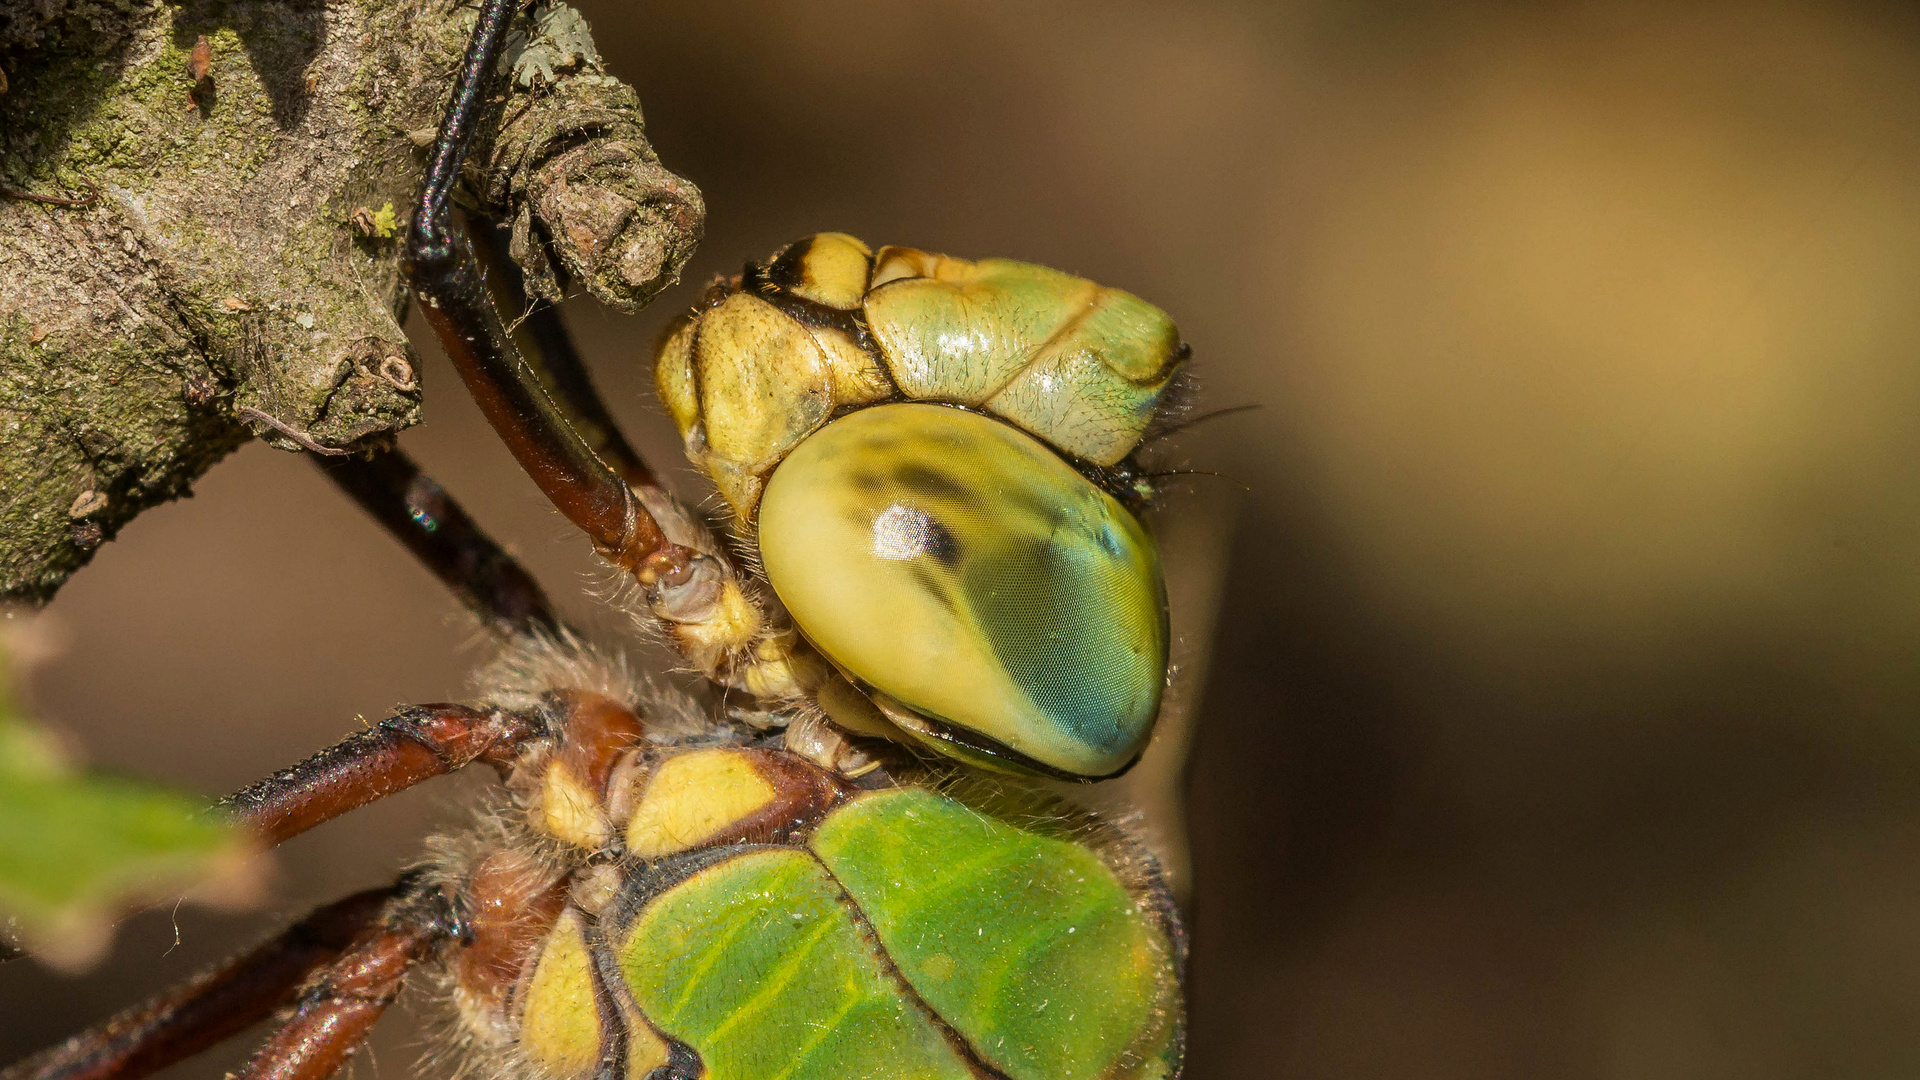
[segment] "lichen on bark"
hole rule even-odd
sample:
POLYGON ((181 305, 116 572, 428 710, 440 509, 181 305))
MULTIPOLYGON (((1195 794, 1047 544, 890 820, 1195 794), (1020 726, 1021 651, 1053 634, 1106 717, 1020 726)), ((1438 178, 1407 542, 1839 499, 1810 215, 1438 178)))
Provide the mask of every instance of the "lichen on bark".
MULTIPOLYGON (((476 14, 453 0, 186 0, 8 0, 0 15, 0 455, 0 598, 39 603, 140 510, 183 494, 211 464, 256 433, 284 449, 375 446, 419 417, 419 368, 400 326, 406 299, 398 260, 424 158, 476 14), (87 205, 56 205, 31 196, 81 198, 87 205)), ((636 94, 601 71, 583 20, 555 3, 521 17, 465 178, 469 207, 508 225, 532 292, 554 296, 572 280, 608 303, 631 309, 674 280, 699 237, 704 213, 697 189, 661 167, 645 138, 636 94)))

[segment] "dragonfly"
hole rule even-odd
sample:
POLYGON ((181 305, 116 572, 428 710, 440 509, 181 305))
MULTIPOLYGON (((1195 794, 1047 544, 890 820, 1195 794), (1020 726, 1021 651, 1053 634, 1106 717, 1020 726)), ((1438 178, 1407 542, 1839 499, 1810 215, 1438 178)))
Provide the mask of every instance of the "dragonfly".
POLYGON ((517 290, 484 230, 465 230, 451 212, 460 168, 518 0, 486 0, 438 137, 407 240, 413 293, 482 412, 530 479, 631 585, 619 600, 719 694, 718 711, 631 676, 617 647, 576 633, 536 581, 401 451, 324 458, 322 468, 500 637, 482 701, 415 705, 223 800, 221 810, 276 844, 398 791, 475 764, 500 774, 497 796, 393 883, 330 903, 238 958, 1 1071, 0 1080, 132 1080, 189 1057, 272 1015, 277 1025, 238 1073, 247 1080, 323 1080, 341 1070, 407 982, 431 981, 459 1075, 614 1080, 798 1080, 860 1076, 1080 1080, 1178 1077, 1184 1052, 1184 931, 1160 864, 1128 830, 1057 792, 1125 774, 1149 744, 1169 677, 1168 597, 1155 540, 1139 516, 1153 489, 1136 456, 1179 402, 1189 351, 1168 314, 1132 294, 1029 262, 963 259, 826 232, 802 239, 710 288, 657 347, 655 389, 724 510, 716 521, 677 501, 621 434, 550 308, 510 327, 500 314, 517 290))

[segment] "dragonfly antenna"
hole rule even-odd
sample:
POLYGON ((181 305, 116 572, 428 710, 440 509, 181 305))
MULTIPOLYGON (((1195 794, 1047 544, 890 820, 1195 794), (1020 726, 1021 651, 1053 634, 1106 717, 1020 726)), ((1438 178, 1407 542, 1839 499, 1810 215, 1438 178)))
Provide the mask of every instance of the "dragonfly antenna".
POLYGON ((1260 403, 1248 403, 1213 410, 1184 420, 1151 435, 1142 441, 1143 446, 1166 438, 1200 424, 1235 414, 1257 410, 1263 407, 1260 403))

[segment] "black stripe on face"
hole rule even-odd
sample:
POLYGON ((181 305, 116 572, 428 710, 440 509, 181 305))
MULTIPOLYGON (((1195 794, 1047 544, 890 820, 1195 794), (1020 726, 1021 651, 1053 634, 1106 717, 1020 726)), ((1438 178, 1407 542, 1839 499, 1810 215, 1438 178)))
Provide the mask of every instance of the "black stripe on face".
POLYGON ((813 237, 789 246, 769 264, 747 263, 739 280, 738 290, 754 293, 803 325, 839 331, 875 360, 881 372, 891 381, 891 375, 863 312, 859 307, 843 310, 802 297, 791 291, 805 284, 805 257, 814 244, 813 237))
POLYGON ((809 237, 786 246, 765 268, 765 278, 768 283, 782 290, 798 288, 805 283, 805 262, 815 243, 815 238, 809 237))

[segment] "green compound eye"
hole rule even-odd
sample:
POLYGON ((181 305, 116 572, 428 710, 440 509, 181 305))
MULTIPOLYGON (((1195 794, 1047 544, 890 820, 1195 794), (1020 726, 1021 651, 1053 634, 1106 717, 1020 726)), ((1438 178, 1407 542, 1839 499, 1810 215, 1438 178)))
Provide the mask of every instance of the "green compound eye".
POLYGON ((766 576, 804 634, 833 661, 879 692, 935 723, 927 730, 909 732, 954 756, 1091 779, 1123 771, 1145 746, 1159 705, 1168 658, 1165 589, 1154 543, 1132 514, 1033 438, 1001 422, 957 408, 899 402, 850 413, 802 441, 772 474, 759 509, 759 540, 766 576))

